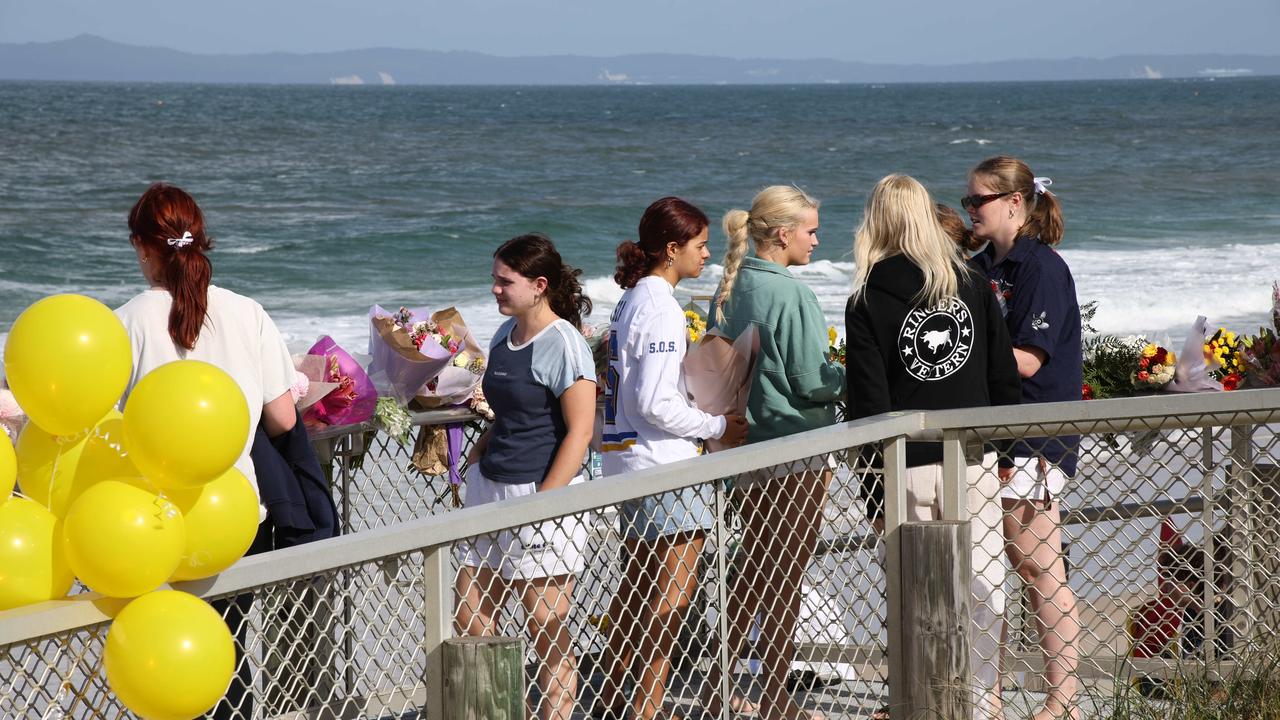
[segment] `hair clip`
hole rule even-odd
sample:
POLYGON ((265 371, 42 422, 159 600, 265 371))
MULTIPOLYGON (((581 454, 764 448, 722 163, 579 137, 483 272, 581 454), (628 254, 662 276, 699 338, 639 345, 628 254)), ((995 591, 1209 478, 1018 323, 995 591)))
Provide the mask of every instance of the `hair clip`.
POLYGON ((185 231, 181 238, 168 238, 167 241, 168 245, 183 248, 195 241, 190 231, 185 231))
POLYGON ((1035 177, 1033 180, 1034 190, 1037 195, 1043 195, 1049 192, 1047 188, 1054 182, 1048 177, 1035 177))

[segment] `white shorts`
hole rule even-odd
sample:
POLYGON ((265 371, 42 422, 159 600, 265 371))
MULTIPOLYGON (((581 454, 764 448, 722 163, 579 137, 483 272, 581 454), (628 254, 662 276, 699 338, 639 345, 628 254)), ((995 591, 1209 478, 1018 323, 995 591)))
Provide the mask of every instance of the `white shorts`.
MULTIPOLYGON (((584 569, 584 552, 588 538, 588 526, 581 517, 572 515, 557 519, 460 541, 457 545, 460 564, 471 567, 485 567, 500 573, 503 580, 522 580, 578 574, 584 569)), ((465 480, 465 507, 471 507, 534 494, 537 490, 536 484, 512 484, 495 482, 483 476, 479 469, 479 462, 468 467, 465 480)), ((586 477, 579 475, 572 480, 570 486, 584 482, 586 477)))
POLYGON ((1068 480, 1066 474, 1055 464, 1045 461, 1042 467, 1040 457, 1014 457, 1014 475, 1001 487, 1000 498, 1012 500, 1025 500, 1042 502, 1059 499, 1068 480))

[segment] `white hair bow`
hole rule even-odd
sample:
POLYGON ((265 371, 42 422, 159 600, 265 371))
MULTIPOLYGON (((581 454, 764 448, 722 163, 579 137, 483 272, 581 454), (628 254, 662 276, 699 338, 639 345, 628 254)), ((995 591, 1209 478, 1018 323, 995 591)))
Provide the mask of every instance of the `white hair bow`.
POLYGON ((1053 182, 1049 177, 1034 177, 1033 182, 1035 193, 1038 195, 1042 195, 1048 193, 1048 188, 1053 182))
POLYGON ((167 241, 168 245, 182 248, 192 243, 194 239, 190 231, 185 231, 181 238, 168 238, 167 241))

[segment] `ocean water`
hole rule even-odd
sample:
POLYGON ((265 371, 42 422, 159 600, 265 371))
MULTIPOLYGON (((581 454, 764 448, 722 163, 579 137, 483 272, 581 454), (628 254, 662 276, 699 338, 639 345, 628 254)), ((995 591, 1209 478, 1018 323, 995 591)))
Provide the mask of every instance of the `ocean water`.
MULTIPOLYGON (((495 87, 477 88, 0 83, 0 335, 29 303, 49 293, 80 291, 116 307, 145 286, 127 239, 126 212, 149 182, 162 180, 182 185, 200 201, 216 243, 214 282, 260 300, 298 351, 326 333, 356 352, 367 348, 367 309, 372 305, 458 306, 479 337, 486 339, 501 322, 486 291, 492 251, 506 238, 534 229, 550 234, 569 262, 582 268, 601 323, 621 292, 610 279, 616 243, 632 237, 643 207, 661 195, 677 194, 701 206, 713 220, 713 262, 725 250, 717 219, 770 183, 797 183, 822 201, 821 242, 812 265, 795 270, 817 293, 832 323, 840 328, 852 274, 851 237, 871 185, 891 171, 914 174, 941 200, 958 206, 968 169, 992 153, 1013 153, 1053 180, 1068 228, 1060 251, 1073 269, 1081 301, 1100 301, 1095 325, 1102 331, 1151 333, 1178 341, 1197 314, 1244 331, 1268 321, 1271 283, 1280 273, 1280 197, 1274 176, 1280 167, 1280 78, 1230 80, 765 87, 495 87)), ((721 270, 713 263, 701 279, 682 284, 680 294, 710 294, 721 270)))

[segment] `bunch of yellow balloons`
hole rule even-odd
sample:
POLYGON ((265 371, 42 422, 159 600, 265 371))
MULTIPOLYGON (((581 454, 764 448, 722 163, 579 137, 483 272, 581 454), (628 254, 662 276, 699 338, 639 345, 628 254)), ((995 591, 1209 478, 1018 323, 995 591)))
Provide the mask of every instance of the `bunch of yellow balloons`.
POLYGON ((204 601, 186 593, 158 589, 166 582, 204 578, 225 570, 248 551, 259 525, 258 497, 248 480, 233 466, 249 442, 249 407, 237 383, 219 367, 187 359, 160 366, 135 383, 122 413, 115 409, 133 376, 128 332, 108 307, 88 297, 66 294, 41 299, 22 313, 12 325, 4 351, 5 379, 29 419, 15 445, 0 431, 0 610, 66 596, 76 577, 91 590, 113 597, 134 599, 117 615, 109 631, 104 659, 108 681, 121 701, 144 719, 195 718, 212 707, 227 689, 234 663, 233 641, 222 617, 204 601))

